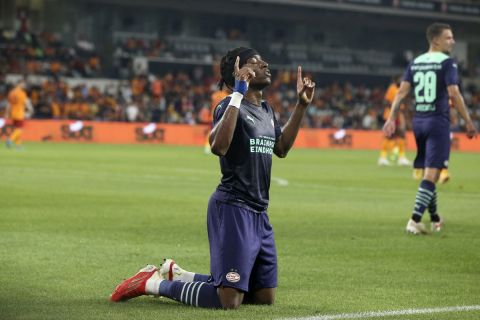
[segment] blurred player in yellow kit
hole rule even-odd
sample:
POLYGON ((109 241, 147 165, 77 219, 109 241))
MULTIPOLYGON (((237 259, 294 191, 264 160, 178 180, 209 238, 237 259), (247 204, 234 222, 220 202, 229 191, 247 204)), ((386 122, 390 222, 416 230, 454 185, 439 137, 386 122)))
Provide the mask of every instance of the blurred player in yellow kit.
MULTIPOLYGON (((207 131, 205 140, 204 149, 205 154, 210 154, 211 152, 209 140, 210 132, 212 128, 213 119, 213 115, 216 108, 224 98, 232 92, 224 91, 219 83, 219 88, 213 92, 210 97, 210 109, 204 112, 205 115, 202 120, 202 123, 207 124, 210 126, 208 131, 207 131)), ((220 79, 221 77, 220 63, 214 63, 212 69, 214 76, 220 79)))
POLYGON ((9 148, 14 145, 18 148, 20 148, 22 144, 22 134, 23 130, 24 122, 27 112, 30 114, 34 111, 26 92, 26 81, 22 78, 15 87, 9 92, 8 97, 8 104, 5 116, 7 118, 11 117, 14 129, 10 136, 7 139, 6 144, 9 148))
MULTIPOLYGON (((405 166, 411 165, 411 162, 406 157, 405 151, 406 145, 405 133, 406 131, 406 125, 405 116, 403 112, 406 106, 402 104, 400 107, 400 111, 396 119, 396 131, 392 137, 384 137, 378 163, 381 166, 390 165, 389 157, 395 152, 398 152, 398 165, 405 166)), ((388 119, 390 112, 390 107, 399 89, 400 81, 400 76, 397 75, 392 78, 392 82, 386 91, 384 99, 386 100, 388 106, 384 109, 384 120, 388 119)))
MULTIPOLYGON (((208 123, 211 124, 213 119, 213 115, 216 108, 219 104, 225 97, 229 95, 229 93, 223 90, 218 90, 212 93, 211 98, 209 121, 208 123)), ((206 154, 210 154, 211 153, 210 149, 209 136, 210 131, 209 129, 206 139, 204 150, 206 154)))

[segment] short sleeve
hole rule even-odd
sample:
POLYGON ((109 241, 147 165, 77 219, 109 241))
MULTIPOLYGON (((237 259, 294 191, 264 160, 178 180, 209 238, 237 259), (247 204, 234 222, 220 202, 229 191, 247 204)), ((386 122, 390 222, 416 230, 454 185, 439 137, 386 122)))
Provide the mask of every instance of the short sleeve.
POLYGON ((444 65, 445 73, 445 79, 444 79, 447 86, 454 85, 458 85, 459 83, 458 72, 458 68, 456 62, 455 64, 452 58, 446 60, 444 65))
POLYGON ((213 125, 216 125, 221 119, 227 108, 231 98, 229 97, 231 96, 227 96, 227 97, 223 99, 215 109, 214 111, 213 118, 213 125))
POLYGON ((280 137, 282 133, 282 129, 277 119, 276 118, 275 114, 274 109, 270 107, 271 110, 273 115, 273 122, 275 133, 275 140, 277 141, 279 137, 280 137))
POLYGON ((413 84, 413 75, 411 69, 412 64, 410 63, 405 71, 404 75, 402 80, 411 83, 409 84, 413 84))

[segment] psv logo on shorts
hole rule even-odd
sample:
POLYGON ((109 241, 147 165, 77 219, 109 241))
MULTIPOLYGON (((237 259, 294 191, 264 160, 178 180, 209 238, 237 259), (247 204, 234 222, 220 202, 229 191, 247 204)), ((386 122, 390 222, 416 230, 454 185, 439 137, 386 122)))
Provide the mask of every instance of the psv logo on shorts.
POLYGON ((240 281, 240 275, 236 272, 229 272, 226 276, 226 280, 232 283, 236 283, 236 282, 240 281))

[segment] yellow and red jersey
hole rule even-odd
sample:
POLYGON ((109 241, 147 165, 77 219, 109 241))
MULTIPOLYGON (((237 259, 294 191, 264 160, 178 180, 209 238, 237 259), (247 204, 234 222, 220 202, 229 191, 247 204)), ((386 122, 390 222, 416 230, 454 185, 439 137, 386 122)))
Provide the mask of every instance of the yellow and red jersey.
MULTIPOLYGON (((384 120, 387 120, 390 114, 391 106, 393 102, 395 97, 399 90, 399 86, 395 83, 392 83, 387 89, 384 98, 388 103, 388 105, 384 110, 383 116, 384 120)), ((400 106, 400 110, 404 110, 405 106, 406 105, 402 104, 400 106)), ((398 116, 397 116, 397 122, 398 120, 398 116)))
POLYGON ((215 109, 218 105, 225 97, 229 95, 230 94, 222 90, 217 90, 219 91, 215 91, 211 96, 211 100, 210 117, 209 122, 212 122, 213 120, 213 116, 215 109))
POLYGON ((12 89, 8 95, 8 101, 10 105, 10 117, 14 120, 18 120, 23 121, 25 118, 25 111, 26 105, 28 98, 27 94, 25 90, 19 86, 17 86, 13 89, 12 89))
POLYGON ((386 93, 385 94, 384 99, 390 103, 391 104, 399 90, 399 88, 396 83, 392 83, 387 89, 386 93))

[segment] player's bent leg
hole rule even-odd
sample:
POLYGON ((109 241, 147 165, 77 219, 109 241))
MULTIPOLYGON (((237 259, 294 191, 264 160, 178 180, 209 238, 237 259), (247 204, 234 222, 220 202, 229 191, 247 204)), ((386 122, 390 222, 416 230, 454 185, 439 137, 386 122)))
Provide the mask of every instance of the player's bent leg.
POLYGON ((382 140, 382 145, 379 159, 378 160, 378 165, 381 166, 386 166, 390 165, 390 162, 388 160, 389 149, 391 141, 391 139, 384 138, 383 142, 382 140))
POLYGON ((275 301, 276 288, 263 288, 255 291, 253 295, 254 295, 254 303, 256 304, 269 305, 273 305, 275 301))
POLYGON ((414 207, 411 218, 408 222, 406 227, 406 231, 410 233, 417 234, 427 234, 428 232, 425 227, 421 221, 424 213, 427 208, 430 208, 429 211, 436 212, 436 204, 434 209, 431 205, 435 204, 431 201, 436 201, 436 188, 435 183, 438 178, 438 169, 428 167, 425 170, 424 178, 421 182, 416 195, 414 207))
POLYGON ((188 305, 205 308, 224 308, 224 307, 220 300, 220 290, 211 283, 199 282, 192 282, 174 281, 162 280, 157 287, 157 292, 155 295, 163 296, 182 303, 188 305))
POLYGON ((244 293, 241 291, 237 289, 228 287, 219 287, 218 289, 218 293, 222 307, 225 309, 238 309, 242 303, 244 298, 244 293))
POLYGON ((275 298, 276 288, 262 288, 254 291, 248 292, 244 294, 243 304, 248 304, 269 305, 273 305, 275 301, 275 298))
POLYGON ((397 145, 399 150, 398 165, 403 166, 410 166, 411 164, 410 160, 407 159, 406 154, 406 145, 405 132, 404 130, 400 130, 398 134, 398 138, 396 140, 397 145))
POLYGON ((437 193, 435 189, 432 199, 428 207, 428 210, 430 214, 431 224, 431 231, 434 232, 440 232, 443 226, 443 218, 438 214, 437 207, 437 193))
POLYGON ((160 273, 158 268, 153 265, 148 265, 141 269, 133 276, 125 280, 117 286, 109 299, 113 302, 125 301, 140 296, 144 295, 163 296, 187 305, 206 308, 231 308, 236 305, 225 299, 225 306, 220 301, 219 292, 216 287, 210 283, 198 282, 171 281, 164 279, 160 273))
POLYGON ((16 144, 14 145, 20 145, 21 143, 21 141, 22 129, 18 128, 15 128, 10 137, 11 141, 12 141, 16 144))
POLYGON ((415 180, 421 180, 423 178, 424 174, 424 169, 422 168, 414 168, 413 173, 412 175, 415 180))
POLYGON ((249 286, 248 299, 245 303, 255 304, 270 305, 274 305, 277 283, 278 265, 276 248, 273 229, 269 221, 268 213, 264 212, 261 216, 263 220, 262 226, 263 230, 261 231, 262 237, 261 247, 256 259, 249 282, 249 286))
MULTIPOLYGON (((210 265, 213 284, 219 288, 219 294, 223 308, 232 309, 238 308, 242 304, 244 297, 244 292, 248 292, 251 275, 254 264, 260 250, 261 236, 255 226, 260 226, 263 222, 263 215, 246 208, 239 207, 218 201, 213 196, 209 202, 207 223, 210 248, 210 265)), ((221 193, 216 195, 221 197, 221 193)))
POLYGON ((449 169, 445 168, 440 171, 439 183, 443 184, 447 183, 450 179, 450 175, 448 170, 449 169))

